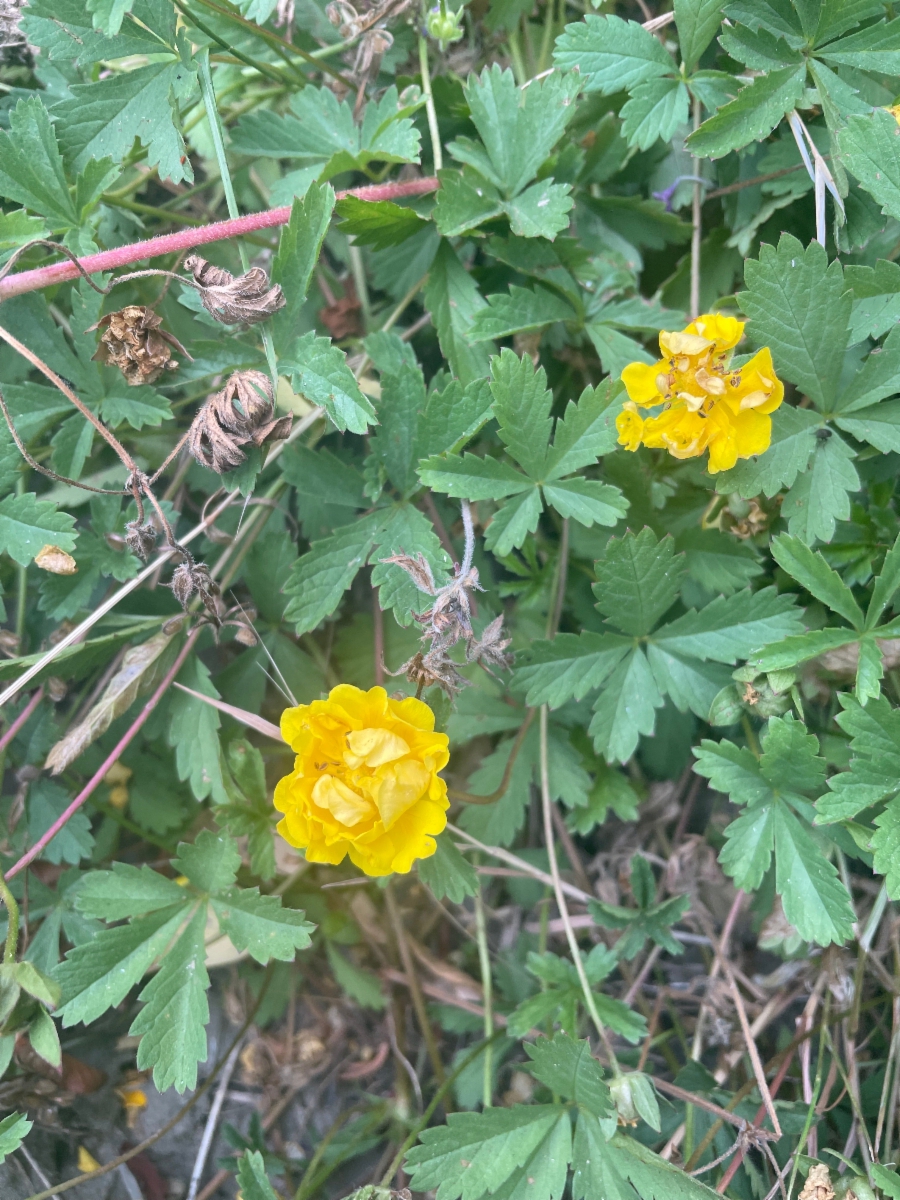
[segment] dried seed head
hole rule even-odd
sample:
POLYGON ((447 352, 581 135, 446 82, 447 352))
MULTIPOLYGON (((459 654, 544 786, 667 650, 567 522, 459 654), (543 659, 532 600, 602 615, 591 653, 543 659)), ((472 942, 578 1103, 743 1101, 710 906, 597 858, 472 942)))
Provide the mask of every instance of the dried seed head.
POLYGON ((186 610, 192 597, 196 594, 218 627, 221 603, 218 599, 220 593, 218 585, 211 577, 207 565, 188 559, 175 569, 169 586, 182 607, 186 610))
POLYGON ((421 691, 430 686, 440 686, 451 699, 470 683, 461 675, 456 665, 449 657, 443 648, 433 648, 426 653, 418 652, 396 671, 388 673, 394 676, 403 675, 421 691))
POLYGON ((125 544, 130 551, 139 557, 142 561, 146 561, 149 555, 153 551, 158 535, 157 529, 151 522, 141 523, 137 521, 133 521, 126 524, 126 531, 125 544))
POLYGON ((835 1192, 831 1182, 831 1174, 828 1166, 823 1164, 814 1164, 810 1170, 803 1188, 797 1200, 834 1200, 835 1192))
POLYGON ((189 431, 188 449, 197 462, 221 475, 241 465, 247 459, 243 447, 249 444, 259 446, 286 438, 290 432, 293 414, 275 418, 271 379, 261 371, 248 370, 233 373, 223 388, 209 397, 197 413, 189 431))
POLYGON ((236 622, 235 640, 241 645, 250 647, 257 645, 258 639, 253 629, 248 625, 240 622, 236 622))
POLYGON ((230 325, 242 324, 249 325, 263 321, 284 306, 285 299, 280 285, 271 285, 266 271, 258 267, 252 268, 242 275, 235 277, 225 269, 213 265, 197 255, 191 255, 185 260, 184 267, 191 272, 200 288, 200 297, 204 307, 216 321, 230 325))
POLYGON ((176 370, 178 365, 172 358, 172 348, 190 358, 188 352, 174 336, 161 328, 162 318, 146 306, 132 305, 106 315, 86 332, 99 328, 104 330, 97 350, 93 357, 96 361, 118 367, 131 386, 153 383, 165 370, 176 370))
POLYGON ((513 655, 507 651, 512 639, 502 637, 503 614, 501 614, 486 627, 480 640, 471 639, 466 646, 466 661, 478 663, 491 674, 490 667, 496 667, 503 670, 509 669, 513 663, 513 655))
POLYGON ((50 573, 61 575, 72 575, 77 573, 77 564, 73 557, 55 545, 45 545, 35 557, 34 562, 37 567, 50 573))

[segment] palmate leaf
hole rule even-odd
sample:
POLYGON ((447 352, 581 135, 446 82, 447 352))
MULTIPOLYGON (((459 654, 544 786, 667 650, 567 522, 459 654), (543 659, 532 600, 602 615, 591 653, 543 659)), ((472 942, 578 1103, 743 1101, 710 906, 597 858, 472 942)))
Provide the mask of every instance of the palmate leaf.
POLYGON ((454 374, 465 385, 477 378, 488 375, 490 370, 489 361, 493 346, 489 343, 476 345, 468 337, 476 313, 487 305, 479 290, 476 283, 462 265, 453 249, 446 241, 442 241, 432 264, 424 294, 426 307, 432 315, 442 351, 454 374))
POLYGON ((633 21, 625 21, 618 17, 588 14, 583 21, 568 25, 557 40, 554 58, 558 67, 579 72, 587 90, 610 94, 633 88, 646 80, 674 73, 675 64, 658 39, 633 21))
POLYGON ((862 629, 866 620, 851 591, 824 559, 821 552, 813 552, 802 540, 782 534, 772 542, 772 555, 781 567, 808 591, 833 611, 839 613, 857 629, 862 629))
POLYGON ((557 321, 574 320, 575 313, 571 306, 557 294, 539 286, 533 290, 511 285, 508 294, 487 296, 488 307, 479 311, 476 315, 469 333, 469 341, 476 342, 508 336, 515 333, 536 330, 557 321))
POLYGON ((78 224, 78 218, 65 176, 63 162, 47 110, 39 97, 35 95, 19 101, 10 114, 10 131, 0 134, 0 194, 49 220, 54 227, 66 229, 78 224))
POLYGON ((720 26, 722 18, 722 0, 676 0, 674 7, 675 19, 682 59, 689 72, 693 70, 703 52, 712 40, 720 26))
POLYGON ((74 549, 77 535, 73 532, 76 520, 67 513, 57 511, 56 506, 50 501, 38 499, 32 492, 20 495, 9 495, 0 501, 0 552, 5 553, 22 566, 26 566, 45 545, 53 544, 66 551, 74 549))
POLYGON ((782 898, 785 915, 804 938, 822 945, 842 944, 851 936, 855 918, 852 902, 832 863, 827 858, 806 821, 796 810, 806 813, 810 806, 803 800, 803 793, 819 794, 824 782, 824 761, 817 756, 818 740, 790 717, 770 719, 762 737, 763 754, 758 762, 752 754, 727 742, 702 741, 694 770, 709 779, 715 789, 726 791, 735 803, 747 805, 743 813, 725 829, 726 844, 720 855, 720 864, 738 886, 748 890, 758 889, 775 855, 775 889, 782 898))
POLYGON ((830 792, 818 798, 816 824, 824 824, 854 817, 863 810, 895 795, 900 789, 900 710, 892 709, 886 698, 873 699, 864 707, 852 696, 839 693, 838 698, 844 710, 836 718, 839 725, 850 737, 851 759, 849 769, 831 776, 827 781, 830 792))
POLYGON ((614 625, 625 633, 638 635, 647 634, 672 605, 679 594, 684 567, 683 556, 675 557, 675 544, 671 536, 658 540, 652 530, 646 528, 636 535, 629 531, 621 538, 612 538, 595 564, 596 582, 593 586, 597 607, 614 625))
MULTIPOLYGON (((216 803, 225 803, 228 798, 222 775, 218 732, 221 722, 218 710, 183 691, 175 690, 169 705, 168 744, 175 749, 175 763, 179 778, 188 781, 194 796, 199 801, 211 796, 216 803)), ((191 657, 179 672, 178 681, 188 688, 217 699, 219 695, 211 681, 209 669, 197 657, 191 657)))
POLYGON ((0 1121, 0 1165, 4 1162, 8 1156, 16 1151, 27 1136, 32 1127, 32 1122, 21 1114, 14 1112, 0 1121))
POLYGON ((853 345, 867 337, 879 338, 892 329, 900 317, 900 264, 879 258, 873 266, 847 265, 844 270, 845 282, 852 291, 853 301, 850 329, 850 344, 853 345))
POLYGON ((594 707, 594 713, 588 731, 593 738, 595 749, 611 763, 615 761, 626 762, 634 753, 641 735, 650 736, 654 731, 657 708, 661 707, 664 701, 642 647, 632 651, 610 676, 594 707))
POLYGON ((308 947, 314 926, 307 922, 301 913, 283 908, 278 897, 259 894, 258 889, 229 888, 213 897, 211 903, 222 931, 232 942, 238 950, 248 950, 252 957, 264 965, 271 959, 289 962, 293 961, 296 951, 308 947))
POLYGON ((558 1033, 551 1038, 541 1038, 526 1044, 525 1048, 530 1060, 530 1072, 555 1093, 573 1102, 596 1118, 610 1116, 614 1111, 608 1087, 604 1081, 602 1067, 591 1054, 589 1041, 576 1040, 563 1033, 558 1033))
POLYGON ((668 142, 688 119, 689 99, 688 89, 682 81, 676 78, 665 76, 642 81, 632 90, 630 98, 620 110, 623 121, 622 132, 630 145, 642 150, 648 149, 659 139, 668 142))
POLYGON ((782 515, 788 522, 789 531, 811 546, 817 540, 827 543, 833 539, 837 521, 849 519, 851 510, 850 493, 858 491, 862 485, 854 463, 855 453, 839 435, 833 433, 828 437, 817 439, 809 470, 799 476, 782 503, 782 515))
POLYGON ((366 561, 371 551, 382 514, 374 513, 338 529, 330 536, 312 544, 309 552, 297 560, 284 587, 285 592, 290 598, 284 615, 286 620, 294 624, 297 634, 313 630, 336 609, 342 596, 366 561))
POLYGON ((803 92, 807 67, 803 64, 778 68, 756 78, 739 92, 735 99, 724 105, 701 125, 687 140, 687 144, 693 153, 701 157, 720 158, 732 151, 741 149, 754 141, 760 141, 769 135, 787 113, 795 108, 803 92))
POLYGON ((420 881, 426 884, 438 901, 448 898, 454 903, 461 904, 467 896, 477 895, 479 883, 476 871, 456 847, 449 832, 445 831, 436 838, 436 850, 434 854, 417 862, 417 869, 420 881))
POLYGON ((363 395, 342 351, 327 338, 318 337, 313 331, 297 339, 281 365, 292 376, 294 388, 314 403, 322 405, 338 429, 364 434, 368 425, 376 421, 375 413, 368 399, 363 395))

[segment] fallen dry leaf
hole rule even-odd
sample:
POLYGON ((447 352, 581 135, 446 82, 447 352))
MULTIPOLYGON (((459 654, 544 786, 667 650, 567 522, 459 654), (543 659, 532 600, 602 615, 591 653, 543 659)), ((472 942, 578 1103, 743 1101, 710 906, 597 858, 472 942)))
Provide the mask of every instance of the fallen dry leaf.
POLYGON ((34 560, 36 566, 40 569, 58 575, 72 575, 77 573, 77 564, 73 557, 55 545, 47 544, 39 551, 34 560))

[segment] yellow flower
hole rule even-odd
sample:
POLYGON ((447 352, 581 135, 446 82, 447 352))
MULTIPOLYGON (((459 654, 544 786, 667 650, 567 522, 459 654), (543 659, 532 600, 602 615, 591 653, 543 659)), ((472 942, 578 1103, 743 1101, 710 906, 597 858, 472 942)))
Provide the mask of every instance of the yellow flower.
POLYGON ((764 347, 741 368, 729 370, 731 353, 743 335, 744 324, 734 317, 704 313, 682 331, 662 331, 658 339, 663 358, 654 364, 631 363, 621 373, 629 398, 616 422, 619 443, 632 452, 640 445, 667 450, 675 459, 693 458, 709 451, 708 470, 712 473, 732 468, 738 459, 761 454, 771 445, 771 414, 782 402, 785 388, 775 373, 770 350, 764 347), (642 419, 635 406, 650 408, 663 406, 660 412, 642 419))
POLYGON ((325 699, 285 710, 281 720, 282 735, 296 753, 294 771, 279 782, 275 789, 274 806, 285 815, 276 828, 288 843, 306 852, 307 861, 338 864, 349 854, 351 861, 369 876, 409 872, 414 861, 435 853, 435 838, 446 826, 447 787, 438 774, 449 760, 447 735, 434 732, 434 714, 424 702, 413 698, 394 700, 379 686, 365 692, 351 685, 338 685, 325 699))

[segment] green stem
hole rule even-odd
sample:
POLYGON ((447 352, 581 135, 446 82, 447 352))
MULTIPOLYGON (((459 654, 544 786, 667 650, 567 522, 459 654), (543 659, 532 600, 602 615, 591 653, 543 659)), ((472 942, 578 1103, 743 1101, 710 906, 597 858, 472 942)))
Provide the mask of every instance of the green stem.
MULTIPOLYGON (((204 103, 207 113, 227 206, 230 218, 235 219, 240 216, 226 154, 223 130, 212 80, 208 49, 204 49, 198 56, 199 75, 204 103)), ((273 387, 273 397, 277 390, 278 380, 278 373, 273 342, 268 330, 262 329, 261 334, 273 387)), ((238 249, 244 273, 249 269, 249 261, 243 242, 238 241, 238 249)))
MULTIPOLYGON (((492 1107, 493 1075, 493 1048, 490 1040, 494 1032, 492 977, 481 883, 475 896, 476 934, 483 991, 485 1050, 483 1069, 483 1105, 485 1109, 492 1107)), ((476 854, 475 858, 476 864, 479 858, 476 854)))
POLYGON ((546 69, 549 59, 554 27, 555 5, 555 0, 546 0, 544 25, 537 66, 537 74, 541 74, 546 69))
POLYGON ((5 965, 15 963, 19 929, 19 908, 2 873, 0 873, 0 898, 8 910, 8 928, 3 959, 5 965))
POLYGON ((423 92, 425 96, 425 105, 432 147, 435 175, 442 170, 443 162, 440 135, 433 95, 429 65, 427 41, 421 34, 418 38, 418 50, 423 92))
POLYGON ((513 29, 509 31, 508 42, 513 69, 517 84, 521 86, 526 82, 528 77, 523 58, 517 29, 513 29))
MULTIPOLYGON (((24 637, 27 611, 27 566, 17 563, 17 594, 15 631, 18 642, 17 654, 22 655, 25 649, 23 641, 24 637)), ((25 473, 20 473, 16 481, 16 495, 24 495, 25 487, 25 473)))

